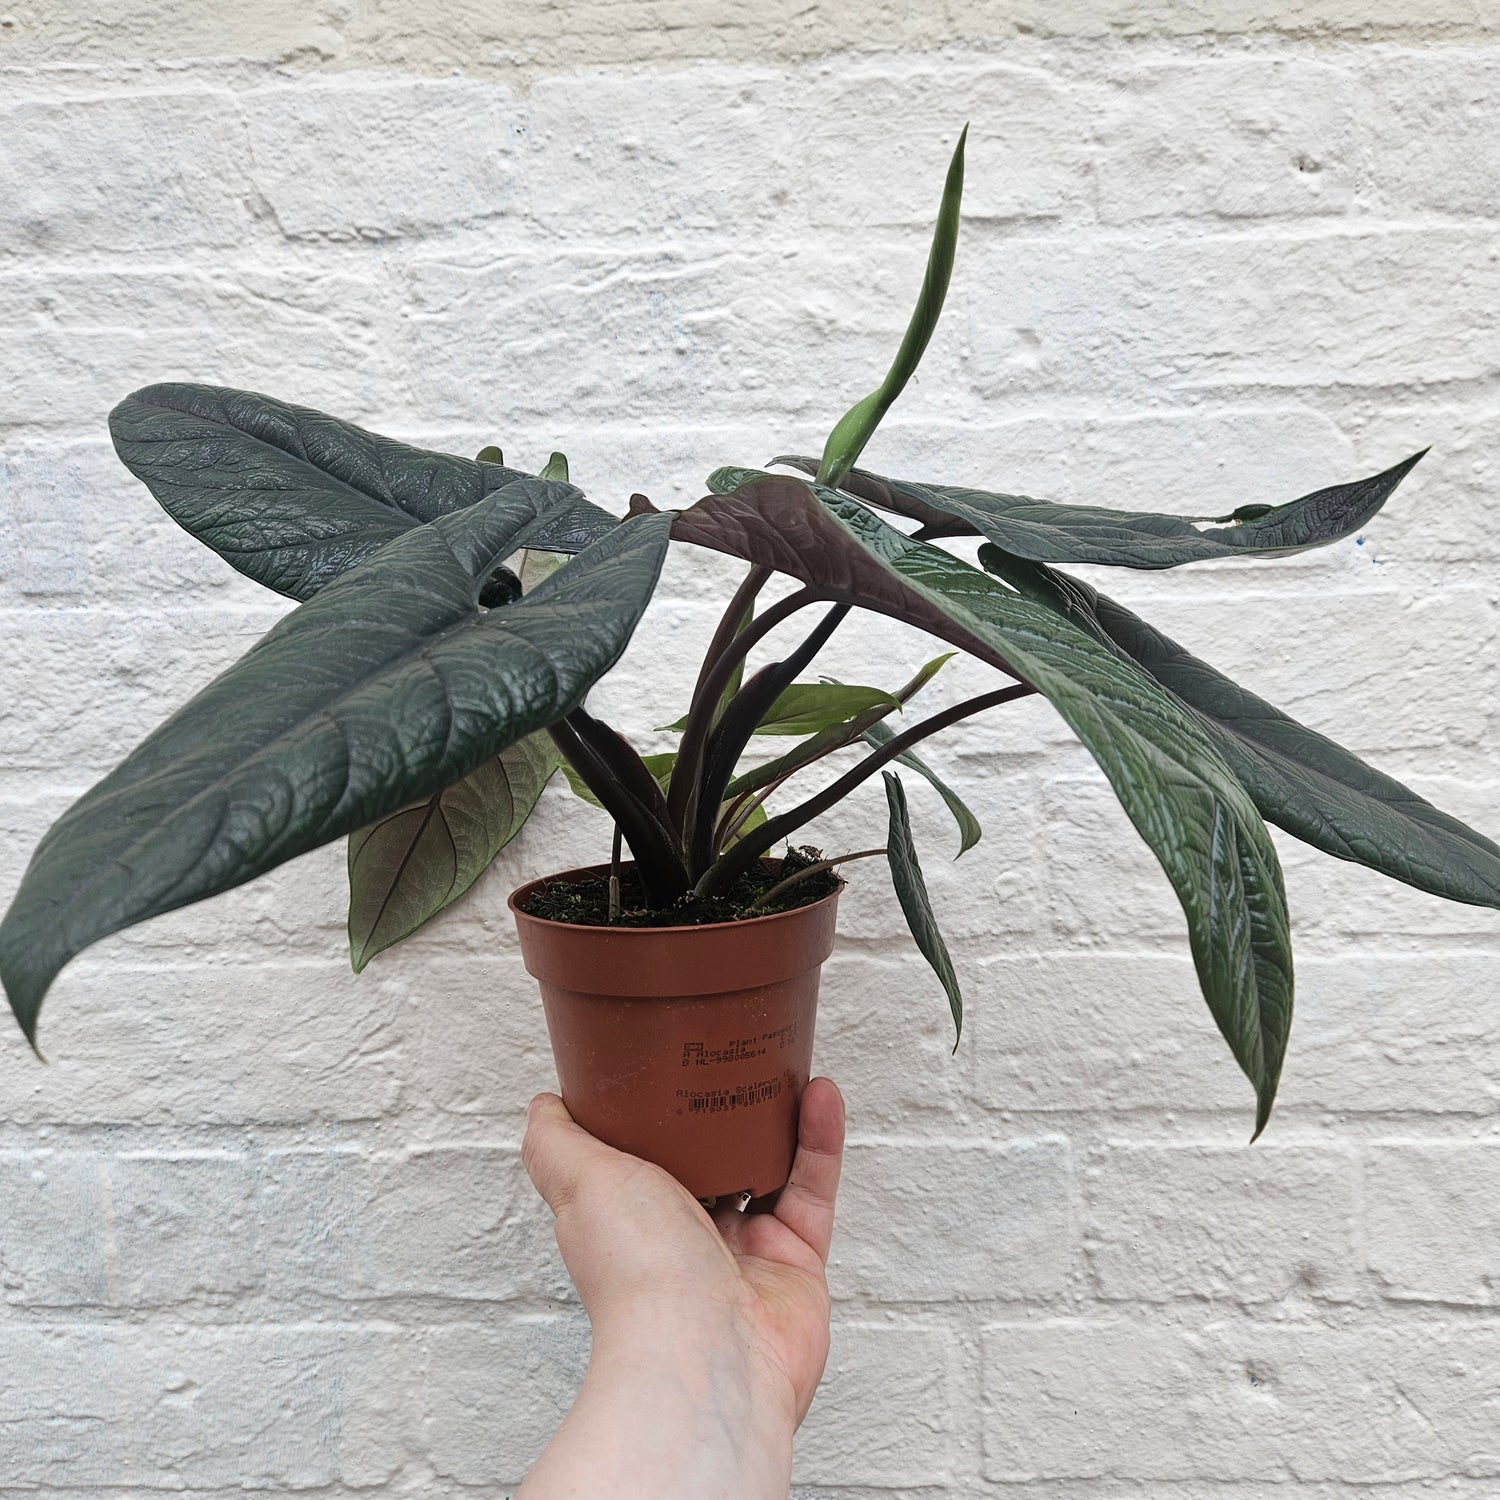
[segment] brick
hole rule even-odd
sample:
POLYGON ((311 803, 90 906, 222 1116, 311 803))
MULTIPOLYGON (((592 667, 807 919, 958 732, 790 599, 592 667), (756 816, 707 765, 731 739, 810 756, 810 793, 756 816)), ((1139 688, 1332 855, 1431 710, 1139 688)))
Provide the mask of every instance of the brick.
MULTIPOLYGON (((1042 900, 1059 940, 1082 947, 1112 946, 1185 951, 1185 924, 1172 888, 1100 773, 1077 777, 1062 774, 1048 781, 1041 823, 1049 829, 1052 860, 1045 870, 1042 900)), ((1341 945, 1352 937, 1374 942, 1439 936, 1493 941, 1497 928, 1492 910, 1451 904, 1366 867, 1338 860, 1286 834, 1272 835, 1282 861, 1295 940, 1301 945, 1341 945)), ((1429 790, 1437 805, 1487 831, 1495 830, 1495 795, 1489 787, 1447 787, 1432 783, 1414 790, 1429 790)), ((1369 762, 1397 777, 1403 774, 1386 756, 1370 755, 1369 762)))
POLYGON ((1361 164, 1357 93, 1346 70, 1315 62, 1216 60, 1141 67, 1137 62, 1115 74, 1112 106, 1100 131, 1106 143, 1097 170, 1099 213, 1105 223, 1124 224, 1162 218, 1208 216, 1232 220, 1343 214, 1351 209, 1361 164))
POLYGON ((246 138, 238 101, 230 93, 198 91, 36 100, 5 110, 0 124, 8 148, 0 165, 0 191, 11 208, 0 231, 0 251, 41 257, 80 252, 178 251, 184 245, 232 246, 244 243, 252 232, 246 138))
POLYGON ((279 1297, 312 1293, 346 1299, 414 1297, 488 1301, 509 1299, 526 1292, 559 1301, 571 1297, 570 1285, 553 1243, 551 1216, 525 1176, 514 1148, 441 1147, 371 1160, 358 1152, 317 1150, 277 1153, 266 1164, 267 1180, 261 1197, 264 1233, 272 1252, 271 1286, 279 1297))
POLYGON ((379 1118, 396 1106, 412 1053, 402 1004, 376 980, 357 979, 338 963, 268 967, 231 959, 213 968, 189 961, 166 968, 127 967, 117 959, 88 969, 83 962, 65 974, 49 997, 40 1032, 52 1064, 45 1069, 30 1058, 18 1033, 6 1042, 7 1063, 0 1071, 0 1117, 21 1121, 169 1124, 184 1128, 205 1123, 282 1123, 379 1118))
POLYGON ((127 260, 96 269, 51 267, 0 272, 0 319, 15 332, 0 351, 0 380, 6 430, 68 428, 103 437, 109 410, 130 391, 155 381, 180 378, 262 391, 378 427, 360 393, 391 379, 401 363, 400 296, 378 270, 356 276, 336 269, 291 271, 272 268, 259 259, 243 266, 222 265, 214 274, 173 265, 152 270, 127 260))
POLYGON ((1006 955, 979 962, 969 1044, 975 1052, 975 1102, 989 1110, 1090 1111, 1141 1108, 1153 1111, 1246 1109, 1252 1100, 1204 1005, 1185 946, 1181 956, 1077 954, 1067 958, 1006 955))
MULTIPOLYGON (((389 968, 401 976, 396 982, 428 997, 422 1008, 419 1086, 437 1108, 451 1115, 502 1120, 518 1144, 523 1131, 525 1105, 538 1091, 556 1091, 558 1085, 539 994, 521 964, 511 934, 505 934, 509 945, 492 955, 457 961, 452 955, 424 957, 404 951, 392 954, 389 968)), ((516 880, 492 883, 497 895, 516 880)))
POLYGON ((513 155, 524 117, 506 91, 468 81, 403 82, 309 87, 305 84, 255 92, 248 104, 248 124, 255 182, 282 233, 291 239, 388 239, 420 234, 438 227, 509 217, 517 208, 513 155))
POLYGON ((846 1154, 830 1277, 837 1293, 867 1297, 879 1303, 1048 1299, 1064 1292, 1078 1260, 1079 1233, 1071 1157, 1067 1142, 1057 1136, 980 1146, 968 1141, 917 1145, 889 1143, 851 1145, 846 1154))
POLYGON ((1500 960, 1495 953, 1439 952, 1429 955, 1415 953, 1358 955, 1301 964, 1300 1019, 1293 1028, 1293 1060, 1287 1068, 1290 1098, 1330 1111, 1401 1115, 1491 1115, 1500 1085, 1500 1019, 1472 998, 1493 993, 1500 960))
POLYGON ((1366 541, 1371 556, 1386 568, 1429 564, 1462 570, 1490 560, 1495 540, 1487 523, 1486 499, 1491 489, 1492 457, 1500 419, 1488 412, 1434 402, 1431 406, 1393 418, 1409 431, 1431 433, 1437 444, 1411 479, 1419 482, 1423 503, 1397 498, 1381 514, 1377 528, 1373 523, 1366 541))
POLYGON ((25 619, 27 652, 32 664, 24 712, 10 716, 0 734, 0 752, 11 766, 27 769, 57 765, 58 746, 68 745, 68 770, 74 774, 87 767, 109 770, 164 720, 248 650, 287 611, 272 604, 241 612, 175 611, 108 619, 93 610, 59 610, 45 620, 25 619))
POLYGON ((187 61, 220 58, 278 61, 293 69, 398 67, 407 72, 449 74, 461 67, 509 78, 635 64, 679 65, 685 61, 788 63, 866 50, 910 52, 1002 40, 1021 46, 1036 37, 1101 42, 1114 38, 1283 37, 1317 40, 1472 43, 1494 40, 1497 31, 1488 13, 1460 0, 1441 0, 1422 11, 1393 11, 1367 0, 1300 0, 1272 5, 1266 0, 1210 0, 1187 9, 1157 0, 1082 0, 1045 4, 1038 0, 964 0, 929 15, 881 4, 855 4, 814 25, 795 0, 774 0, 752 14, 722 1, 672 12, 670 25, 651 5, 589 0, 562 14, 545 5, 499 15, 450 0, 417 17, 387 0, 354 17, 327 0, 308 6, 280 0, 228 18, 168 15, 136 1, 103 23, 82 0, 67 0, 37 13, 17 13, 6 38, 12 65, 187 61))
POLYGON ((1360 58, 1356 76, 1369 96, 1366 128, 1369 142, 1371 185, 1391 213, 1405 215, 1424 209, 1469 218, 1493 218, 1500 207, 1495 181, 1482 165, 1497 147, 1495 53, 1489 50, 1430 56, 1419 50, 1360 58))
POLYGON ((478 1328, 459 1326, 431 1330, 426 1339, 427 1367, 422 1403, 424 1444, 431 1465, 439 1478, 460 1484, 515 1485, 522 1479, 565 1415, 584 1376, 590 1342, 587 1321, 579 1314, 567 1317, 519 1317, 496 1327, 478 1328))
POLYGON ((798 1483, 873 1486, 896 1488, 943 1484, 951 1473, 956 1426, 954 1415, 954 1355, 947 1334, 926 1328, 872 1326, 862 1323, 837 1323, 834 1329, 832 1351, 822 1385, 797 1440, 793 1475, 798 1483))
MULTIPOLYGON (((987 999, 973 1008, 970 1039, 975 1055, 976 1103, 989 1110, 1118 1112, 1138 1110, 1171 1124, 1181 1114, 1210 1113, 1224 1117, 1205 1127, 1204 1144, 1240 1146, 1253 1122, 1251 1093, 1207 1013, 1185 945, 1171 957, 1135 953, 999 958, 980 963, 977 989, 987 999)), ((1452 952, 1435 957, 1376 951, 1299 959, 1297 1011, 1268 1146, 1295 1112, 1491 1114, 1500 1084, 1500 1022, 1467 999, 1494 990, 1496 958, 1452 952)))
POLYGON ((1274 1147, 1215 1149, 1192 1145, 1166 1147, 1114 1144, 1091 1153, 1084 1175, 1089 1264, 1100 1295, 1107 1300, 1158 1302, 1196 1298, 1247 1305, 1300 1296, 1343 1303, 1357 1297, 1355 1218, 1356 1177, 1352 1152, 1331 1148, 1274 1147))
POLYGON ((788 161, 788 182, 815 185, 809 208, 811 221, 839 229, 904 225, 930 235, 956 127, 880 133, 891 121, 929 118, 933 96, 943 93, 947 121, 969 121, 965 166, 965 199, 980 221, 1076 219, 1086 214, 1091 195, 1089 146, 1098 107, 1097 94, 1076 78, 1065 80, 1041 67, 966 66, 925 59, 899 71, 878 65, 817 78, 801 102, 802 120, 792 118, 795 144, 788 161), (876 138, 884 191, 873 194, 846 168, 876 138))
POLYGON ((1500 1471, 1492 1437, 1500 1389, 1500 1349, 1494 1329, 1437 1324, 1383 1328, 1214 1323, 1187 1327, 1071 1322, 997 1326, 984 1332, 985 1475, 999 1484, 1050 1479, 1176 1482, 1232 1480, 1286 1483, 1397 1484, 1457 1475, 1493 1479, 1500 1471))
POLYGON ((114 1250, 112 1299, 126 1306, 145 1307, 201 1299, 229 1303, 258 1291, 265 1277, 255 1163, 240 1154, 218 1151, 176 1155, 153 1152, 130 1153, 102 1163, 110 1204, 109 1228, 114 1250))
MULTIPOLYGON (((946 996, 915 949, 880 957, 854 941, 842 940, 824 966, 820 990, 814 1061, 814 1071, 832 1077, 844 1092, 850 1134, 902 1133, 922 1125, 939 1129, 956 1128, 974 1055, 966 1043, 953 1053, 953 1025, 946 996)), ((874 903, 873 879, 862 879, 841 898, 841 904, 864 907, 874 903)), ((885 878, 873 860, 866 868, 878 878, 885 878)))
MULTIPOLYGON (((0 581, 9 600, 46 598, 49 607, 75 606, 106 599, 114 606, 131 603, 151 610, 206 601, 263 608, 275 606, 275 596, 240 575, 174 523, 120 463, 107 441, 15 443, 0 460, 0 514, 6 529, 0 536, 0 581)), ((91 670, 88 662, 80 658, 80 672, 91 670)))
POLYGON ((100 1177, 92 1158, 44 1150, 0 1152, 0 1264, 0 1290, 5 1300, 31 1306, 63 1306, 102 1302, 108 1291, 107 1239, 100 1177))
POLYGON ((0 1155, 0 1173, 10 1214, 0 1246, 0 1284, 9 1300, 28 1306, 106 1306, 152 1308, 192 1303, 226 1307, 267 1296, 282 1303, 308 1297, 353 1302, 405 1297, 492 1301, 528 1294, 566 1302, 573 1292, 553 1243, 551 1216, 528 1182, 514 1148, 436 1148, 390 1157, 325 1147, 253 1155, 241 1152, 13 1152, 0 1155))
POLYGON ((1500 1149, 1491 1144, 1381 1143, 1368 1149, 1364 1167, 1366 1240, 1370 1265, 1385 1295, 1393 1300, 1494 1307, 1500 1287, 1500 1214, 1496 1207, 1496 1183, 1500 1176, 1500 1149))
MULTIPOLYGON (((1011 236, 995 243, 969 241, 942 328, 923 367, 924 384, 954 416, 961 413, 960 381, 979 405, 1063 387, 1119 403, 1137 403, 1144 391, 1219 393, 1231 387, 1273 391, 1364 390, 1467 382, 1483 378, 1500 261, 1491 259, 1492 233, 1483 227, 1409 228, 1309 234, 1266 230, 1184 234, 1175 229, 1098 239, 1011 236), (1001 360, 1007 329, 1023 331, 1034 352, 1028 361, 1001 360), (971 367, 961 374, 950 366, 945 350, 972 349, 971 367), (1005 287, 1005 311, 1000 317, 977 288, 1005 287)), ((850 330, 879 328, 877 311, 845 298, 850 330)), ((1390 435, 1392 463, 1416 447, 1390 435)), ((848 358, 864 352, 845 343, 841 324, 838 344, 848 358)), ((920 399, 904 403, 909 417, 921 410, 920 399)), ((814 293, 810 280, 798 280, 802 297, 814 293)))
POLYGON ((132 1327, 117 1324, 8 1328, 4 1334, 8 1358, 0 1364, 0 1392, 7 1415, 7 1481, 25 1486, 114 1486, 308 1489, 343 1482, 358 1486, 384 1484, 403 1460, 411 1353, 401 1333, 325 1325, 257 1329, 132 1327))

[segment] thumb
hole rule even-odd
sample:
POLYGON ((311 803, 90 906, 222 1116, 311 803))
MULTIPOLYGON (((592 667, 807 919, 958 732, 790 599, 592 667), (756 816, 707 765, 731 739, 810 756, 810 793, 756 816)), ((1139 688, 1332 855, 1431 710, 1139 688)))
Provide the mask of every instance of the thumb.
POLYGON ((534 1186, 555 1214, 559 1214, 577 1195, 585 1171, 606 1157, 615 1157, 619 1154, 595 1138, 574 1122, 560 1096, 542 1092, 528 1106, 528 1123, 521 1150, 522 1162, 534 1186))

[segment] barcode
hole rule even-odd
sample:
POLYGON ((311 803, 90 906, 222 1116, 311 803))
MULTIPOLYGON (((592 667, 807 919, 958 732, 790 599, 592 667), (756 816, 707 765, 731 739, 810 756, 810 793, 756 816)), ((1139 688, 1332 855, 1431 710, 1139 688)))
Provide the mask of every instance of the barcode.
POLYGON ((783 1088, 783 1078, 777 1077, 765 1081, 724 1090, 678 1091, 677 1097, 686 1101, 690 1113, 716 1113, 763 1103, 779 1096, 783 1088))

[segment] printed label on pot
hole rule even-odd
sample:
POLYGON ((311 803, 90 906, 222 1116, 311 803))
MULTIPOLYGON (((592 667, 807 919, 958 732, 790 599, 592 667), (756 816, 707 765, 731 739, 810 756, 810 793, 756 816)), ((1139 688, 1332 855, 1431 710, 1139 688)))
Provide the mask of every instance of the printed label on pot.
POLYGON ((762 1104, 778 1097, 784 1089, 785 1076, 779 1075, 762 1081, 730 1088, 697 1090, 676 1090, 676 1098, 681 1101, 676 1113, 718 1113, 762 1104))
POLYGON ((798 1022, 792 1021, 779 1028, 730 1041, 723 1046, 711 1047, 699 1040, 684 1044, 682 1063, 683 1068, 736 1063, 752 1060, 765 1055, 773 1049, 781 1051, 794 1044, 799 1028, 798 1022))

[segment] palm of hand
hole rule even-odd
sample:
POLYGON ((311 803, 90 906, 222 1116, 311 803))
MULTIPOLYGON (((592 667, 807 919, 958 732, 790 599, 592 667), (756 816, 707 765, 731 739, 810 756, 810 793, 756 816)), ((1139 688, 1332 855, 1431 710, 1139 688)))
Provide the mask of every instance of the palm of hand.
POLYGON ((790 1179, 771 1213, 744 1214, 722 1207, 712 1216, 663 1170, 605 1146, 573 1124, 555 1096, 534 1117, 523 1152, 529 1172, 557 1214, 557 1237, 566 1265, 597 1332, 630 1325, 679 1330, 682 1337, 716 1341, 750 1355, 750 1378, 768 1377, 800 1423, 811 1402, 828 1354, 830 1302, 825 1273, 844 1136, 843 1100, 830 1080, 815 1079, 803 1094, 798 1148, 790 1179))
POLYGON ((748 1217, 736 1214, 730 1222, 718 1221, 724 1244, 737 1263, 739 1276, 751 1299, 746 1312, 746 1324, 792 1388, 797 1423, 805 1416, 825 1366, 829 1350, 830 1300, 823 1261, 817 1251, 773 1214, 758 1214, 748 1217))

